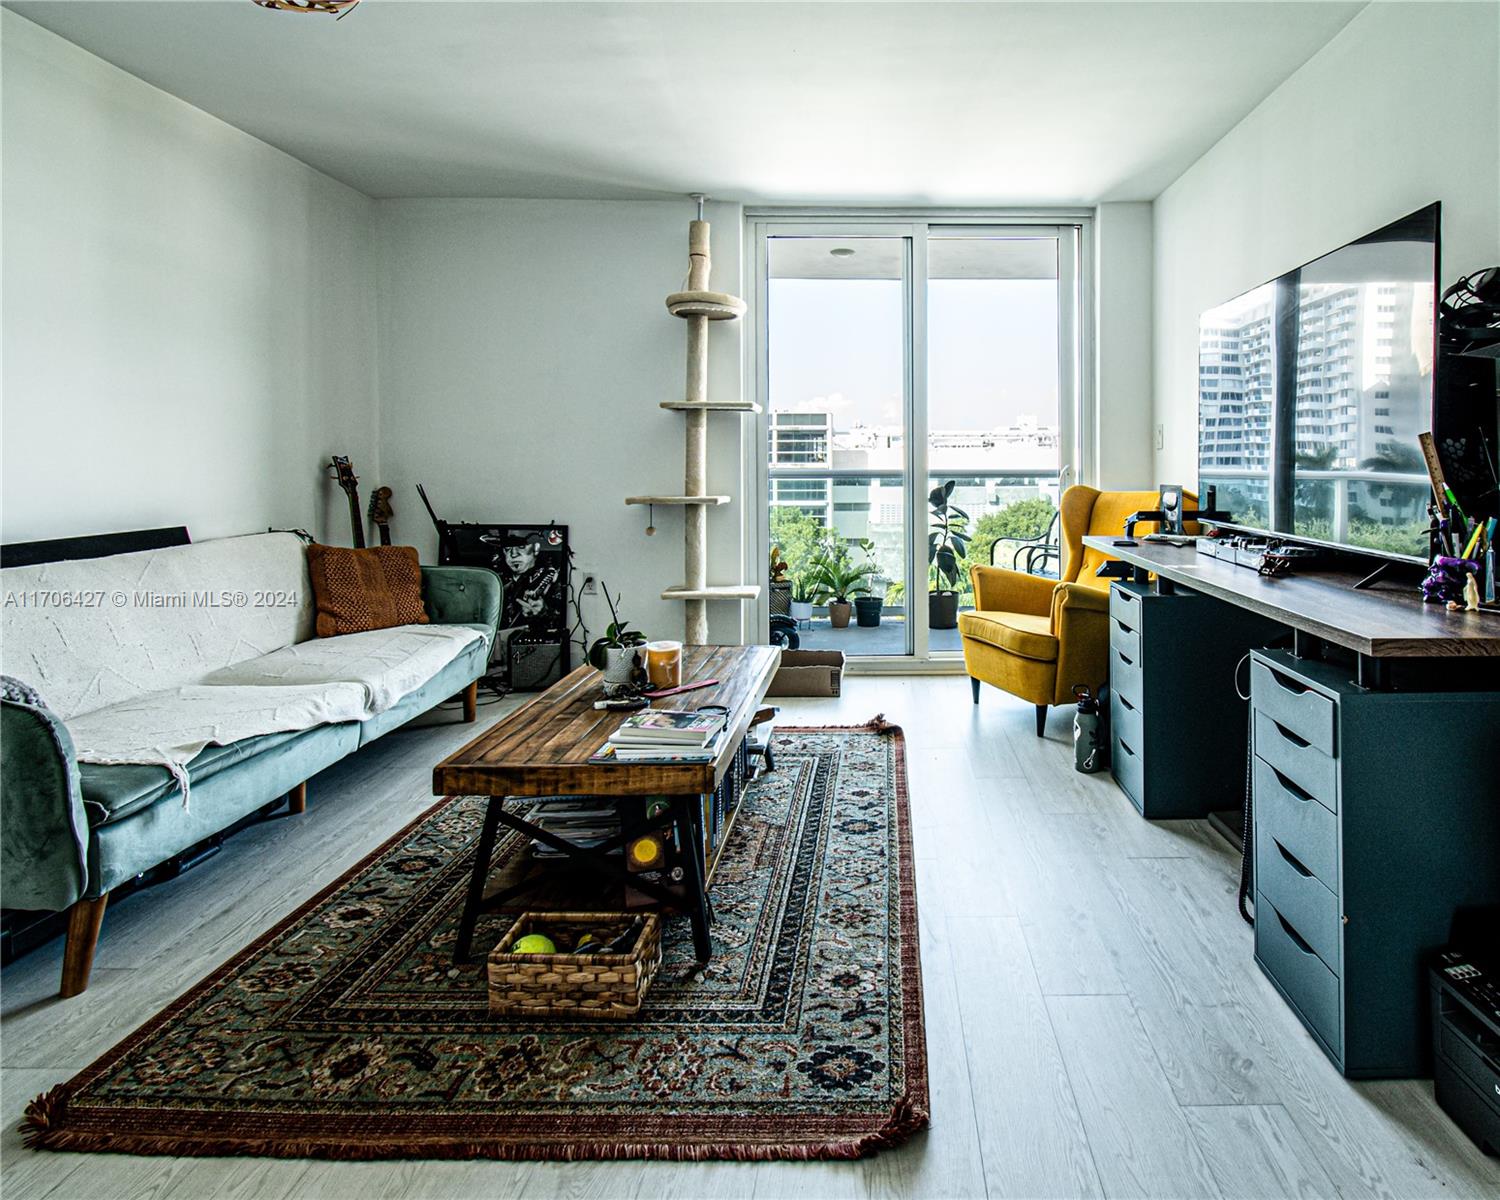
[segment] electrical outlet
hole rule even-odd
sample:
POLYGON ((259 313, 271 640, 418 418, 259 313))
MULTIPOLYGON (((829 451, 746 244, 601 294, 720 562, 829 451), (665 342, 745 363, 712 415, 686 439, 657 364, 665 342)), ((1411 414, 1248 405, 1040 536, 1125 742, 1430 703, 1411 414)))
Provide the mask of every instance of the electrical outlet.
POLYGON ((1165 441, 1164 434, 1164 424, 1157 423, 1155 427, 1155 449, 1159 451, 1164 450, 1164 445, 1165 441))
POLYGON ((595 575, 591 574, 585 574, 580 590, 580 594, 592 596, 597 594, 597 579, 595 575))

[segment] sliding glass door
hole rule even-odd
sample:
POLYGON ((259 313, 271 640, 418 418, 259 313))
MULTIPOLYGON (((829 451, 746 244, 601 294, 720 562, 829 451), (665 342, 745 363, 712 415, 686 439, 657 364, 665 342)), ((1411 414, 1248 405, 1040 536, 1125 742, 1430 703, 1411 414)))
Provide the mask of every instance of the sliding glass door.
POLYGON ((786 568, 773 579, 760 613, 763 629, 792 630, 803 648, 840 649, 853 658, 899 664, 951 659, 960 651, 954 613, 972 605, 968 563, 985 561, 1055 574, 1058 558, 1044 549, 1060 489, 1088 468, 1080 438, 1079 226, 842 219, 781 220, 753 218, 756 391, 762 406, 764 513, 752 542, 786 568))

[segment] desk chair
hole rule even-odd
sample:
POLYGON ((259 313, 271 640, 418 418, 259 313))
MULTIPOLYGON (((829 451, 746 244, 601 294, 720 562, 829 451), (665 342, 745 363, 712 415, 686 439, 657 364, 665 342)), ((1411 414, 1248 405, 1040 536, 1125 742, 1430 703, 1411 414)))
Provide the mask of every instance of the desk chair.
MULTIPOLYGON (((1125 520, 1137 511, 1156 509, 1160 495, 1154 491, 1105 492, 1077 485, 1064 492, 1060 507, 1062 566, 1057 580, 995 566, 970 566, 976 609, 959 615, 962 647, 976 705, 983 681, 1036 705, 1036 736, 1044 736, 1048 705, 1073 703, 1073 686, 1084 685, 1097 692, 1108 680, 1108 581, 1094 575, 1106 556, 1081 544, 1085 534, 1122 537, 1125 520)), ((1184 510, 1196 508, 1196 496, 1184 492, 1184 510)), ((1155 530, 1155 524, 1140 524, 1137 537, 1155 530)))

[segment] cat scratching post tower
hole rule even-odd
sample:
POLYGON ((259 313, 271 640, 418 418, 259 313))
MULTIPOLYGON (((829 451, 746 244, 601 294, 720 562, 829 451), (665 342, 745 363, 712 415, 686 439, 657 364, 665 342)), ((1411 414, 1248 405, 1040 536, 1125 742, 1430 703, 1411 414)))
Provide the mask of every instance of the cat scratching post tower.
POLYGON ((686 419, 684 490, 680 495, 628 496, 627 505, 681 506, 684 512, 684 584, 663 590, 661 598, 685 601, 685 643, 704 644, 708 641, 707 602, 755 600, 760 590, 757 585, 710 586, 707 582, 707 509, 730 502, 728 496, 706 494, 708 415, 715 412, 747 413, 759 411, 755 403, 738 401, 711 401, 708 397, 708 334, 709 322, 738 319, 747 309, 742 298, 708 290, 711 262, 709 224, 703 218, 704 195, 694 193, 698 216, 689 225, 689 269, 687 290, 669 295, 665 301, 668 312, 687 321, 687 367, 684 399, 661 401, 661 408, 683 412, 686 419))

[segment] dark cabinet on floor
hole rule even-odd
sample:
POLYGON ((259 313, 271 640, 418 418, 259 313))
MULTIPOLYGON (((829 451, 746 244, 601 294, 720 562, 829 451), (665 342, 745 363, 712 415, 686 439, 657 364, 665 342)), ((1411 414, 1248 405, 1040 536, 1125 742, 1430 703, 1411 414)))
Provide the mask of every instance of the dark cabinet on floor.
POLYGON ((1185 591, 1159 592, 1144 583, 1118 581, 1112 585, 1109 605, 1111 760, 1114 777, 1145 818, 1201 818, 1211 812, 1242 807, 1245 791, 1246 707, 1236 692, 1234 672, 1251 647, 1269 644, 1286 633, 1282 626, 1204 595, 1185 591))
POLYGON ((1372 691, 1357 686, 1346 667, 1266 650, 1251 656, 1256 960, 1339 1070, 1352 1077, 1402 1077, 1429 1073, 1430 1040, 1424 1005, 1424 967, 1431 954, 1446 943, 1454 913, 1463 907, 1500 903, 1500 699, 1494 692, 1372 691))

